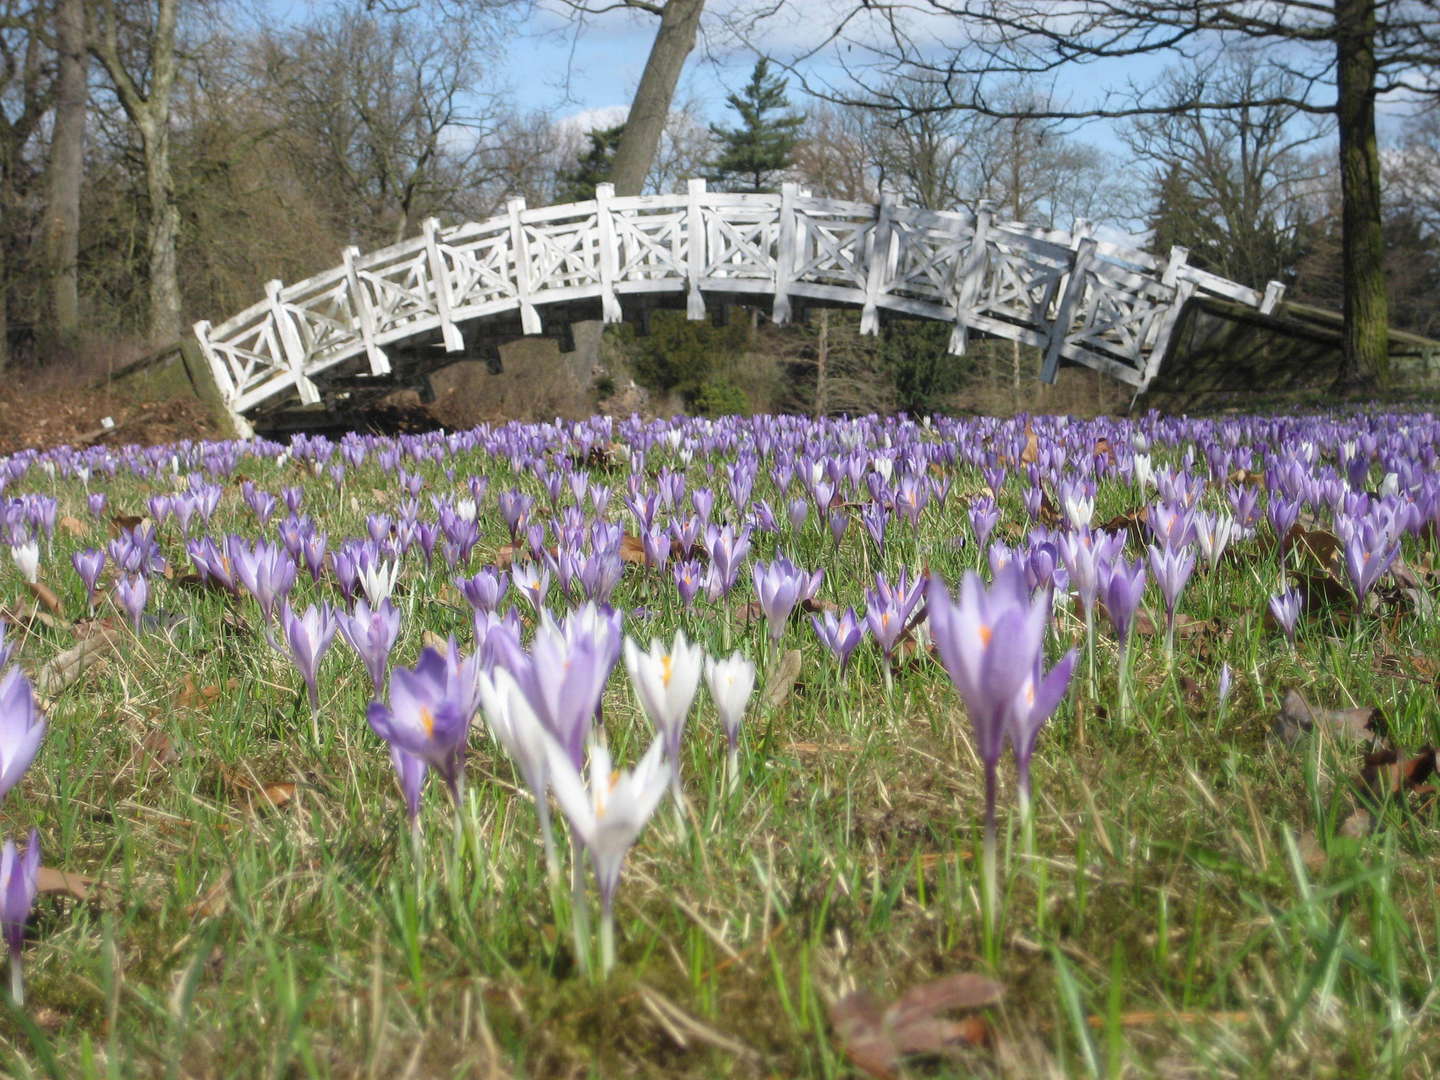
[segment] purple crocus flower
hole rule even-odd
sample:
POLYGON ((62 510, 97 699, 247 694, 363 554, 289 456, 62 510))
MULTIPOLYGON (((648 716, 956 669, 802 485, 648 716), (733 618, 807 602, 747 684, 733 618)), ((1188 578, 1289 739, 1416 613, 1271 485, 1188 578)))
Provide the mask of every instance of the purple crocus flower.
POLYGON ((1195 555, 1189 548, 1171 547, 1159 547, 1152 545, 1148 547, 1149 565, 1163 598, 1166 616, 1166 657, 1173 655, 1174 626, 1176 609, 1179 597, 1195 568, 1195 555))
POLYGON ((504 571, 486 567, 470 578, 456 577, 454 583, 472 608, 477 611, 495 611, 509 586, 509 575, 504 571))
POLYGON ((1399 543, 1390 529, 1370 518, 1355 521, 1341 517, 1335 523, 1344 545, 1343 553, 1346 571, 1358 602, 1362 602, 1379 577, 1389 569, 1399 554, 1399 543))
POLYGON ((391 674, 388 705, 374 700, 367 709, 367 719, 374 731, 388 743, 423 760, 444 778, 456 805, 460 807, 464 754, 470 724, 476 709, 476 669, 472 659, 463 661, 452 650, 449 656, 427 646, 414 669, 398 667, 391 674))
POLYGON ((1033 668, 1021 685, 1008 716, 1006 729, 1015 757, 1017 768, 1017 785, 1023 815, 1028 813, 1030 798, 1030 764, 1039 732, 1064 697, 1069 685, 1077 658, 1077 650, 1070 649, 1048 673, 1043 670, 1043 649, 1036 652, 1033 668))
POLYGON ((0 853, 0 924, 9 947, 9 956, 11 983, 11 1000, 17 1006, 22 1006, 24 1001, 22 962, 22 951, 25 927, 38 890, 38 874, 41 854, 37 831, 32 828, 24 854, 18 853, 13 841, 7 839, 0 853))
POLYGON ((674 564, 672 572, 676 587, 682 601, 687 607, 691 606, 705 578, 705 567, 697 560, 687 560, 674 564))
POLYGON ((906 628, 910 617, 922 594, 924 579, 918 577, 912 580, 903 569, 892 586, 883 574, 877 574, 876 587, 865 592, 866 609, 865 622, 888 660, 899 638, 906 628))
MULTIPOLYGON (((812 576, 794 566, 786 557, 780 556, 768 564, 756 562, 751 573, 758 601, 767 623, 772 641, 778 642, 783 633, 786 622, 812 580, 812 576)), ((813 579, 815 588, 819 585, 818 578, 824 571, 817 571, 813 579)))
POLYGON ((115 594, 120 604, 129 617, 134 631, 138 635, 141 631, 143 610, 148 600, 149 590, 147 579, 143 575, 135 574, 124 574, 115 581, 115 594))
POLYGON ((400 613, 388 599, 373 608, 362 598, 356 601, 353 613, 337 612, 337 619, 340 630, 362 661, 371 679, 376 696, 382 692, 389 658, 400 629, 400 613))
POLYGON ((0 680, 0 800, 17 784, 34 759, 46 730, 46 722, 37 706, 31 686, 18 665, 9 668, 0 680))
POLYGON ((311 706, 315 737, 318 743, 318 714, 320 705, 318 691, 318 670, 323 657, 332 644, 339 625, 332 608, 328 604, 310 605, 297 617, 287 601, 282 605, 280 621, 295 664, 305 682, 311 706))
POLYGON ((1031 602, 1019 571, 1006 572, 987 589, 973 570, 965 575, 957 603, 941 579, 932 576, 928 592, 928 618, 937 653, 969 713, 985 775, 986 796, 984 826, 983 878, 986 916, 992 923, 996 915, 995 866, 995 818, 998 764, 1017 703, 1024 693, 1028 682, 1037 686, 1036 673, 1042 654, 1047 614, 1043 601, 1031 602))
POLYGON ((842 675, 847 666, 852 654, 863 638, 866 626, 858 620, 854 608, 850 606, 838 620, 831 610, 811 618, 816 634, 839 661, 842 675))
POLYGON ((279 603, 293 588, 297 572, 296 565, 281 546, 258 540, 253 547, 234 535, 227 538, 227 549, 234 575, 256 599, 266 620, 273 620, 279 603))
POLYGON ((1301 608, 1301 595, 1298 590, 1292 587, 1270 597, 1268 603, 1269 610, 1290 644, 1294 644, 1296 626, 1301 608))
POLYGON ((99 578, 103 569, 106 557, 104 552, 98 549, 91 548, 75 552, 71 556, 72 565, 86 587, 87 598, 92 597, 97 587, 99 578))
POLYGON ((1128 641, 1131 628, 1143 594, 1146 581, 1146 573, 1144 563, 1138 560, 1132 565, 1122 558, 1118 558, 1101 572, 1101 592, 1118 641, 1124 646, 1128 641))

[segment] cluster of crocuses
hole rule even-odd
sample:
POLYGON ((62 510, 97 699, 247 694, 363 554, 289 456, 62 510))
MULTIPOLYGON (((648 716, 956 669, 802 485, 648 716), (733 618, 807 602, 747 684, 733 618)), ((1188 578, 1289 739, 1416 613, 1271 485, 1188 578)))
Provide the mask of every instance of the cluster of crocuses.
MULTIPOLYGON (((607 890, 625 853, 615 811, 677 789, 684 727, 696 686, 690 646, 627 647, 613 604, 625 604, 628 627, 655 613, 714 620, 727 639, 736 631, 733 598, 752 587, 769 641, 783 643, 801 609, 844 675, 867 633, 888 661, 906 635, 929 633, 965 696, 955 641, 984 643, 974 685, 1001 686, 997 655, 979 630, 941 646, 935 587, 912 568, 963 559, 989 569, 994 585, 966 585, 992 634, 1002 608, 1018 627, 1073 595, 1085 618, 1093 674, 1096 615, 1110 619, 1120 645, 1121 696, 1126 696, 1132 632, 1147 585, 1153 584, 1170 645, 1189 581, 1259 535, 1282 541, 1295 525, 1328 525, 1342 541, 1344 570, 1357 597, 1373 594, 1408 539, 1440 524, 1440 422, 1423 416, 1257 418, 948 419, 764 417, 649 421, 634 418, 494 426, 389 439, 363 436, 120 448, 102 446, 15 455, 0 464, 0 521, 22 577, 35 583, 57 543, 57 507, 56 483, 74 481, 97 530, 108 514, 147 513, 148 523, 115 518, 113 540, 68 553, 90 606, 108 595, 141 634, 157 620, 145 618, 187 557, 201 581, 254 604, 265 639, 292 657, 310 702, 314 737, 324 732, 321 666, 338 636, 354 648, 387 712, 374 712, 379 730, 405 712, 435 744, 466 730, 479 710, 537 797, 549 866, 557 865, 550 819, 552 797, 607 890), (610 790, 608 744, 595 740, 603 687, 621 657, 659 735, 620 789, 610 790), (413 613, 449 581, 469 605, 474 639, 423 652, 414 667, 388 671, 404 608, 413 613), (1127 553, 1127 532, 1099 523, 1143 505, 1146 537, 1127 553), (358 507, 364 526, 340 536, 333 513, 344 504, 358 507), (240 467, 253 476, 306 476, 307 486, 240 480, 240 467), (513 565, 478 567, 507 538, 513 565), (521 614, 538 624, 529 644, 522 643, 521 614), (133 479, 153 493, 132 503, 133 479)), ((461 797, 464 742, 454 754, 418 754, 392 739, 391 752, 413 820, 429 770, 461 797)), ((727 738, 731 782, 737 777, 736 734, 754 669, 739 656, 706 667, 727 738)), ((1037 712, 1027 741, 1017 705, 997 730, 992 700, 983 745, 998 761, 994 731, 1009 731, 1026 797, 1037 712)), ((1043 704, 1071 660, 1048 673, 1025 659, 1019 693, 1043 704)), ((1289 588, 1270 601, 1276 622, 1293 642, 1302 598, 1289 588)))
MULTIPOLYGON (((396 667, 390 676, 388 702, 374 701, 367 710, 370 726, 388 743, 417 844, 421 792, 431 769, 445 781, 459 814, 463 812, 463 781, 472 720, 482 711, 497 742, 505 749, 535 800, 548 872, 553 880, 559 869, 548 802, 552 793, 570 827, 577 912, 582 904, 580 864, 587 858, 593 869, 601 905, 600 953, 604 971, 614 963, 613 903, 625 857, 668 788, 682 808, 682 741, 703 673, 726 737, 730 777, 737 780, 739 726, 755 682, 755 665, 738 653, 724 659, 711 658, 679 632, 668 646, 653 641, 648 651, 622 635, 622 613, 591 601, 560 618, 541 607, 539 624, 528 649, 521 642, 519 620, 476 608, 477 649, 466 657, 452 639, 443 649, 425 648, 414 668, 396 667), (622 654, 637 699, 656 730, 655 738, 632 771, 615 771, 600 719, 604 689, 622 654)), ((577 956, 584 959, 585 944, 577 939, 577 956)))
MULTIPOLYGON (((46 730, 46 723, 38 707, 30 684, 17 664, 11 664, 13 649, 5 640, 0 626, 0 667, 6 670, 0 678, 0 801, 18 783, 35 758, 46 730)), ((0 923, 9 951, 11 997, 16 1005, 24 1004, 22 950, 25 926, 37 893, 40 856, 38 832, 32 827, 25 849, 21 853, 8 837, 0 851, 0 923)))

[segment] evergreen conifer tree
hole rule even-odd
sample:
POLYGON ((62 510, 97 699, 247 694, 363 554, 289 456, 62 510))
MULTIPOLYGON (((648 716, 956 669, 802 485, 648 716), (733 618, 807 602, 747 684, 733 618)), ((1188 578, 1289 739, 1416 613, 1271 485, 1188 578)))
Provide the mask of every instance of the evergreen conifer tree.
POLYGON ((613 127, 591 130, 588 134, 590 146, 587 152, 578 158, 574 169, 560 171, 557 177, 556 203, 585 201, 594 198, 597 184, 609 181, 615 154, 626 125, 622 123, 613 127))
POLYGON ((756 64, 749 82, 741 92, 727 96, 727 103, 739 114, 740 124, 732 129, 712 124, 710 130, 719 142, 720 152, 711 165, 710 181, 727 191, 757 192, 774 187, 777 177, 789 164, 804 117, 789 112, 784 79, 769 74, 768 63, 763 57, 756 64))

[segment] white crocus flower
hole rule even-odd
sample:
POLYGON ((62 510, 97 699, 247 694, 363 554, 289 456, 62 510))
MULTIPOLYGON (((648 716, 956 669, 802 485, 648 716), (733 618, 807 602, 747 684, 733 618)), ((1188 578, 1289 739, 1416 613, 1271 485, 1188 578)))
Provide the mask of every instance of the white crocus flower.
POLYGON ((658 641, 652 640, 649 652, 642 651, 633 639, 627 638, 624 645, 625 664, 643 709, 661 736, 667 755, 675 767, 675 780, 678 796, 680 747, 689 711, 697 691, 704 660, 703 650, 689 643, 682 632, 678 632, 668 650, 658 641))
POLYGON ((657 738, 633 771, 614 770, 608 750, 600 743, 590 743, 588 766, 584 780, 562 748, 552 739, 546 745, 551 788, 573 831, 590 855, 602 904, 601 941, 602 970, 608 972, 614 963, 613 902, 626 855, 656 808, 670 781, 672 770, 664 755, 663 740, 657 738))
POLYGON ((22 544, 12 546, 12 556, 22 576, 27 583, 34 584, 38 582, 39 549, 38 542, 33 539, 22 544))
POLYGON ((550 575, 547 569, 532 561, 521 564, 515 564, 512 568, 512 581, 516 590, 532 604, 537 614, 541 612, 550 586, 550 575))
POLYGON ((472 522, 476 521, 478 514, 478 509, 476 501, 472 498, 465 498, 460 500, 456 503, 455 510, 458 517, 467 522, 472 522))
POLYGON ((738 775, 738 737, 741 720, 755 685, 756 669, 754 663, 737 651, 726 659, 706 658, 704 672, 706 684, 719 716, 727 740, 729 769, 732 785, 736 782, 738 775))
POLYGON ((391 595, 398 576, 399 568, 398 563, 382 559, 370 561, 362 560, 362 564, 357 571, 359 582, 372 608, 381 606, 391 595))
POLYGON ((1137 453, 1132 456, 1132 477, 1138 488, 1142 489, 1154 485, 1154 472, 1151 458, 1149 454, 1137 453))
POLYGON ((1087 497, 1082 490, 1077 489, 1067 492, 1062 501, 1063 509, 1068 520, 1075 529, 1081 529, 1089 524, 1094 514, 1095 500, 1093 496, 1087 497))
POLYGON ((549 773, 547 747, 556 741, 544 728, 511 673, 498 665, 492 675, 481 673, 477 681, 477 689, 482 709, 491 731, 513 760, 535 800, 541 828, 548 874, 553 878, 558 874, 558 861, 554 843, 548 799, 549 773))

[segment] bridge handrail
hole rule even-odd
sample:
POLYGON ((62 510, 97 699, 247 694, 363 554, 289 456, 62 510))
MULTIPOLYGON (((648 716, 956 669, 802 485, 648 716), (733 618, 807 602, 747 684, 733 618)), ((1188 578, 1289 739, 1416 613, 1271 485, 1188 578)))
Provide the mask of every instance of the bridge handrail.
POLYGON ((881 309, 953 322, 952 350, 963 351, 970 328, 1044 348, 1044 377, 1053 378, 1061 359, 1085 363, 1142 388, 1154 376, 1185 301, 1195 292, 1234 299, 1265 311, 1279 301, 1279 286, 1260 292, 1188 265, 1182 248, 1164 257, 1092 236, 1084 222, 1067 231, 996 220, 989 206, 938 212, 886 199, 874 204, 812 196, 789 184, 777 195, 716 192, 693 180, 683 193, 618 197, 603 184, 594 199, 534 209, 515 199, 495 218, 443 227, 428 220, 421 234, 364 254, 350 249, 342 265, 289 285, 270 282, 265 299, 215 326, 198 323, 195 331, 225 399, 237 415, 283 393, 319 401, 322 373, 359 362, 378 378, 390 374, 386 345, 438 330, 449 353, 465 348, 460 323, 518 309, 523 332, 538 333, 544 305, 599 298, 607 322, 622 317, 621 297, 638 292, 688 291, 687 313, 703 316, 706 292, 771 296, 776 322, 790 318, 793 298, 859 306, 863 330, 874 332, 881 309))

